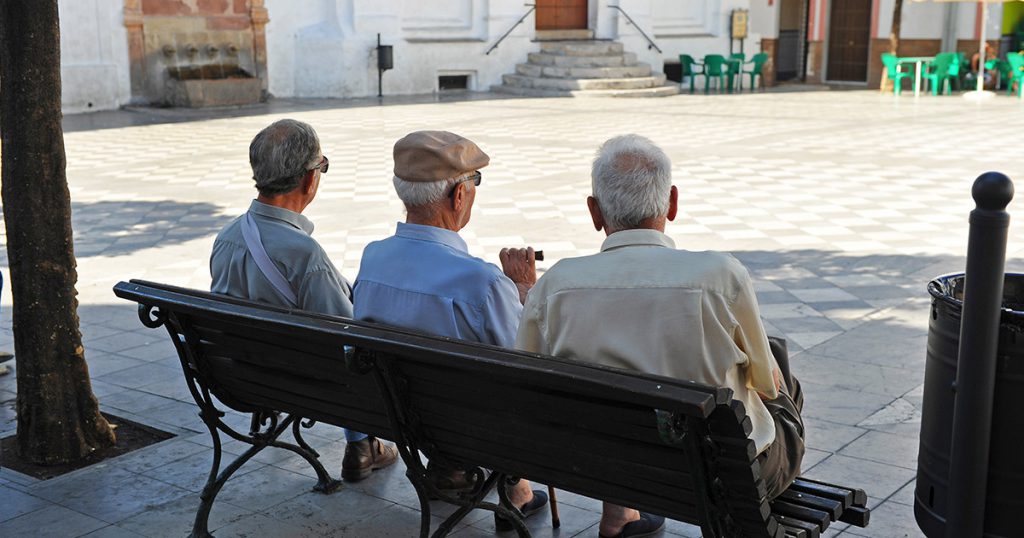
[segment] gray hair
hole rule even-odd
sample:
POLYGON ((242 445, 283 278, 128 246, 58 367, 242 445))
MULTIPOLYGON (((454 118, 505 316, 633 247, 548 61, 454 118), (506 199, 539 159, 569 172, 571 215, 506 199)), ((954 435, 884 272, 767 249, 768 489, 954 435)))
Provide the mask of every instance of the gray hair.
POLYGON ((257 189, 261 195, 270 196, 287 193, 298 187, 303 174, 315 167, 322 158, 319 140, 315 131, 309 124, 291 119, 284 119, 273 123, 258 133, 251 142, 249 149, 249 157, 257 189))
POLYGON ((462 177, 459 177, 430 182, 408 181, 394 175, 393 181, 397 195, 407 208, 427 206, 442 200, 448 193, 452 185, 462 177))
POLYGON ((592 169, 592 184, 593 196, 597 199, 606 224, 615 231, 637 227, 645 220, 667 215, 671 185, 671 162, 667 155, 649 139, 635 134, 630 134, 612 138, 604 143, 597 152, 592 169))

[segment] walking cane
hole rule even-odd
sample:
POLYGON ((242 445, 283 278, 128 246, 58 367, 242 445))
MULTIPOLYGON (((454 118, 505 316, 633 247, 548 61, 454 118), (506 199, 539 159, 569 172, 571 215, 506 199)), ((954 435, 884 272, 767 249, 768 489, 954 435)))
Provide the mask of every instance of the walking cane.
POLYGON ((552 486, 548 486, 549 499, 552 523, 552 527, 556 529, 560 527, 560 520, 558 512, 555 490, 552 486))

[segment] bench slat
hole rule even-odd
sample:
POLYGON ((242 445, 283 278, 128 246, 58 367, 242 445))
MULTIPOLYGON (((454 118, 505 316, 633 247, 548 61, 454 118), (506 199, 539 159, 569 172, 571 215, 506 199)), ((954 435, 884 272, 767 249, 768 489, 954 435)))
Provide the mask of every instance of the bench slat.
POLYGON ((828 513, 831 520, 836 521, 842 514, 844 510, 842 503, 840 501, 817 496, 788 489, 779 495, 778 499, 786 501, 790 503, 808 507, 828 513))
POLYGON ((775 517, 779 520, 782 526, 787 529, 797 529, 804 532, 807 538, 819 538, 822 531, 818 525, 794 518, 777 515, 775 517))
POLYGON ((796 479, 790 488, 800 492, 804 492, 822 497, 840 500, 843 504, 844 508, 851 506, 865 506, 867 497, 863 490, 846 488, 802 477, 796 479))
POLYGON ((828 514, 826 512, 776 499, 771 504, 773 513, 776 514, 818 525, 820 531, 827 529, 831 521, 828 514))
POLYGON ((870 518, 870 510, 864 507, 858 506, 852 506, 845 510, 839 520, 839 521, 863 528, 869 525, 870 518))

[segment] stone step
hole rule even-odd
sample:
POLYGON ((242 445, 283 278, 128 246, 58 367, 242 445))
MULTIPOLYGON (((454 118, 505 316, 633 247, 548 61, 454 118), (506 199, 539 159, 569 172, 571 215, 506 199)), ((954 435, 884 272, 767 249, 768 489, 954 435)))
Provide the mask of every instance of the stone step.
POLYGON ((585 79, 551 78, 526 76, 522 75, 503 75, 502 79, 505 86, 511 86, 558 90, 610 90, 651 88, 664 85, 666 79, 664 74, 656 73, 651 76, 643 77, 619 78, 585 79))
POLYGON ((537 65, 552 65, 562 67, 611 67, 635 65, 638 61, 635 53, 625 52, 620 55, 582 56, 571 56, 542 53, 528 53, 528 63, 537 65))
POLYGON ((586 56, 619 55, 623 54, 623 44, 611 41, 552 41, 550 42, 541 42, 541 52, 550 54, 566 56, 586 56))
POLYGON ((535 77, 582 79, 612 79, 638 77, 650 77, 652 72, 649 64, 640 64, 632 66, 606 67, 564 67, 527 64, 517 64, 516 73, 520 75, 535 77))
POLYGON ((529 97, 614 97, 627 98, 662 97, 676 95, 680 92, 676 84, 669 84, 650 88, 632 89, 588 90, 559 90, 499 85, 491 86, 491 92, 529 97))
POLYGON ((594 36, 594 30, 586 29, 569 29, 565 30, 536 30, 534 36, 534 41, 555 41, 578 40, 593 40, 594 36))

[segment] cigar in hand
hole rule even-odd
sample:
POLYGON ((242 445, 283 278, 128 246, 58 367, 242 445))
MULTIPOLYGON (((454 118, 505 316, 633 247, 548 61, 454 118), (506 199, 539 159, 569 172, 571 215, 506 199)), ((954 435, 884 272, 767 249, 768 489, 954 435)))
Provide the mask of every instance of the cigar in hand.
POLYGON ((544 254, 543 250, 536 250, 535 252, 534 250, 535 260, 538 261, 544 261, 544 254))

